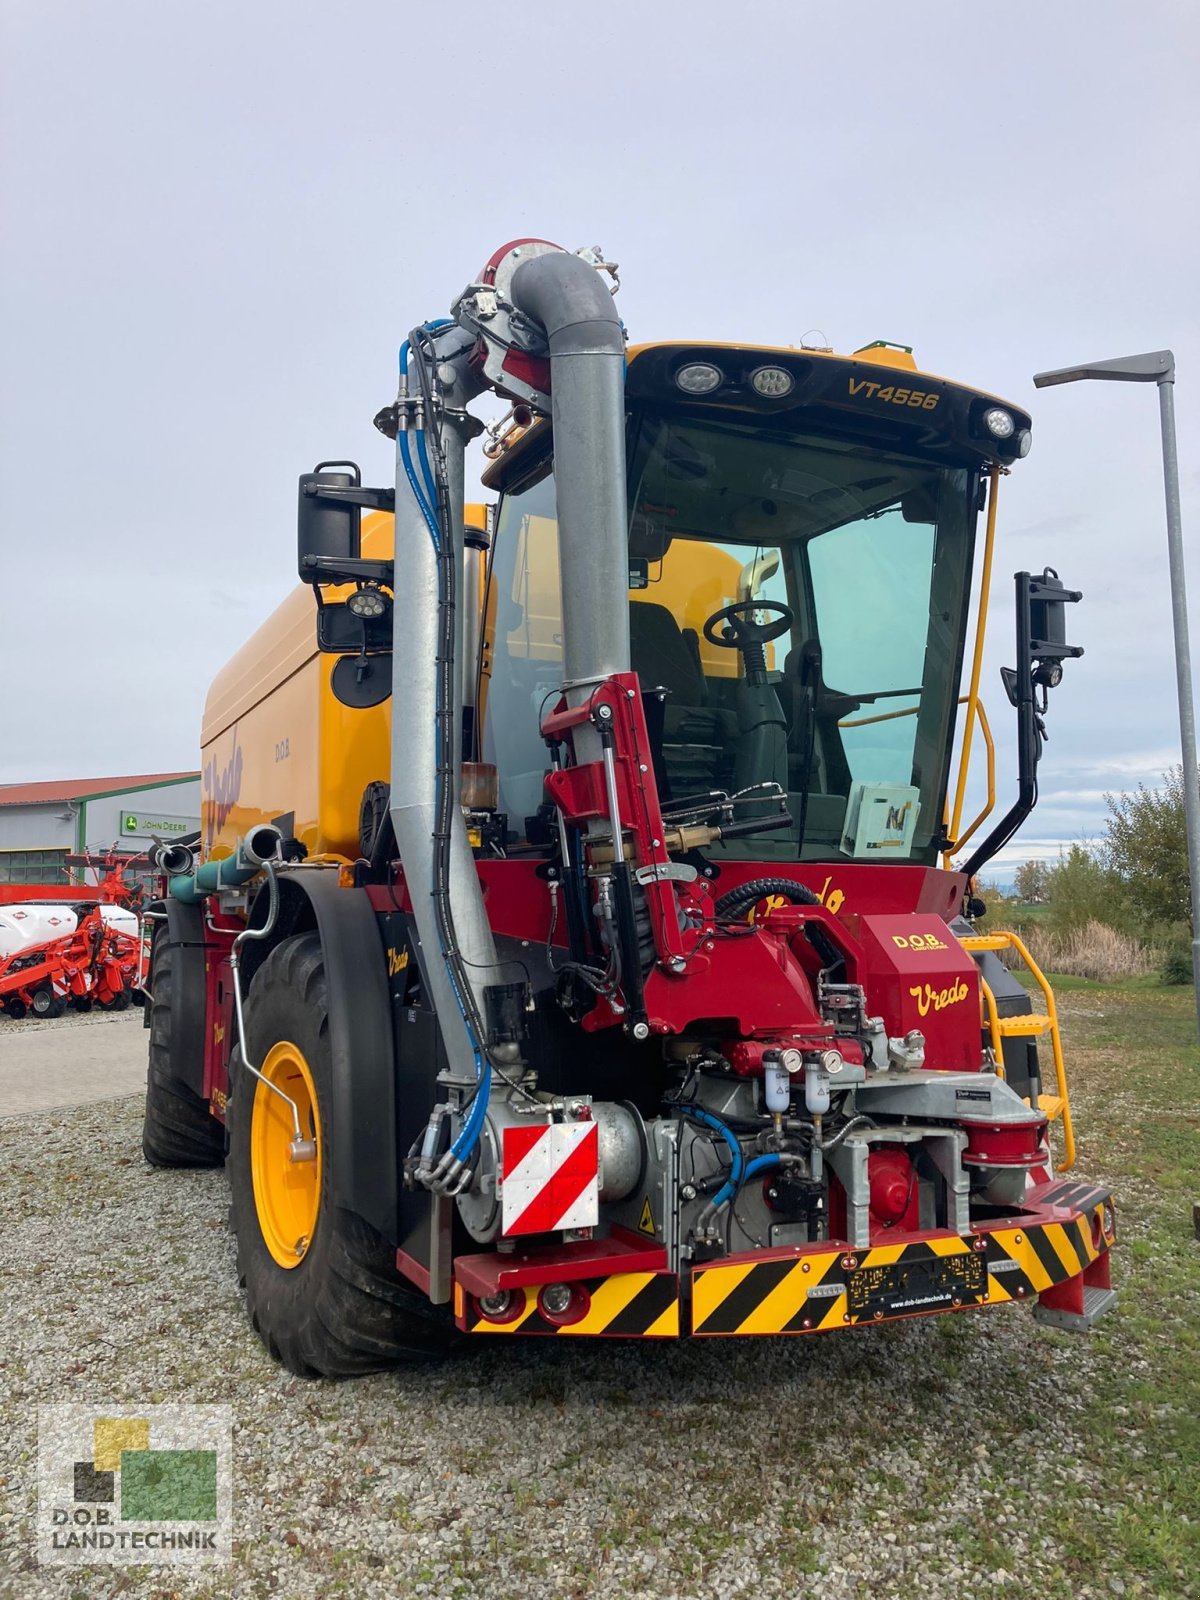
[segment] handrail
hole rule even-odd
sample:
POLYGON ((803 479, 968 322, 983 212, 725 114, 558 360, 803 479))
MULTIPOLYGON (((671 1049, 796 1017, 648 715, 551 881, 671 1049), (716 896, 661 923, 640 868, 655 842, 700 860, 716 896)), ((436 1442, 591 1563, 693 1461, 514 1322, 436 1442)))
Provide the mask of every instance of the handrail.
MULTIPOLYGON (((1064 1158, 1058 1167, 1058 1171, 1067 1171, 1075 1164, 1076 1148, 1056 1002, 1051 985, 1022 939, 1009 929, 994 934, 965 936, 959 941, 970 952, 995 951, 1010 947, 1016 951, 1041 991, 1045 1004, 1055 1070, 1056 1089, 1060 1101, 1063 1132, 1064 1158)), ((989 1012, 989 1029, 994 1050, 998 1039, 1004 1037, 998 1013, 989 1012)), ((995 1005, 994 996, 990 996, 991 1007, 995 1005)), ((981 983, 986 990, 987 986, 981 976, 981 983)))
MULTIPOLYGON (((979 726, 985 742, 987 765, 987 799, 982 809, 958 839, 954 839, 952 847, 943 851, 943 865, 949 868, 951 855, 967 841, 992 812, 995 804, 995 745, 983 700, 977 698, 975 707, 979 726)), ((917 714, 920 707, 909 707, 898 710, 875 714, 865 718, 842 719, 837 724, 839 729, 860 727, 917 714)), ((957 703, 961 705, 969 704, 969 696, 960 696, 957 703)))
MULTIPOLYGON (((982 809, 961 835, 954 839, 953 850, 958 851, 993 811, 995 803, 995 746, 983 701, 979 699, 976 704, 979 726, 985 741, 987 765, 987 799, 982 809)), ((948 850, 944 853, 947 859, 952 852, 948 850)))
POLYGON ((837 724, 838 728, 854 728, 904 717, 916 715, 921 708, 914 706, 906 708, 875 714, 866 718, 850 719, 839 720, 837 724))
POLYGON ((1005 1079, 1002 1036, 1000 1030, 998 1007, 993 990, 980 971, 981 1002, 986 1015, 986 1020, 990 1038, 996 1072, 1001 1079, 1005 1079))
POLYGON ((970 762, 971 742, 977 710, 990 592, 996 525, 1000 468, 994 465, 989 472, 988 509, 976 631, 959 772, 949 831, 950 838, 957 840, 964 801, 970 762))

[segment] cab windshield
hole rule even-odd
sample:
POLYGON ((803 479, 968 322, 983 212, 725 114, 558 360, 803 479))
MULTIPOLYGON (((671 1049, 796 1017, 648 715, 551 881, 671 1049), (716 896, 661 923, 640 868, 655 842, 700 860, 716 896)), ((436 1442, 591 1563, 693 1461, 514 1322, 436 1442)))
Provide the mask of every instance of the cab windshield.
MULTIPOLYGON (((663 809, 713 790, 741 796, 734 815, 762 814, 762 795, 783 791, 792 821, 786 829, 746 835, 712 847, 711 854, 752 861, 866 859, 932 862, 936 856, 966 623, 977 480, 974 472, 893 456, 865 446, 670 415, 647 415, 630 436, 629 545, 631 664, 643 687, 663 809), (758 648, 734 637, 748 625, 775 634, 758 648)), ((501 502, 489 589, 490 676, 484 694, 483 759, 496 762, 512 842, 520 843, 541 802, 547 752, 538 732, 539 709, 562 681, 557 529, 553 477, 546 474, 501 502)))

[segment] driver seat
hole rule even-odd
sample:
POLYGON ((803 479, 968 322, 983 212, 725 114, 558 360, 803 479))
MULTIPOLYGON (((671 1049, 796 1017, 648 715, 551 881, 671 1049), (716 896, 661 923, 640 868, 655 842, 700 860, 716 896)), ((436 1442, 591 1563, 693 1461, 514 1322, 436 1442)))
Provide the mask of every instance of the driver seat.
POLYGON ((680 796, 693 789, 725 785, 730 775, 728 771, 738 734, 736 715, 709 705, 708 685, 701 665, 698 637, 693 629, 681 629, 670 609, 654 602, 635 600, 629 606, 631 662, 645 694, 660 688, 666 691, 662 732, 663 758, 672 790, 680 796))

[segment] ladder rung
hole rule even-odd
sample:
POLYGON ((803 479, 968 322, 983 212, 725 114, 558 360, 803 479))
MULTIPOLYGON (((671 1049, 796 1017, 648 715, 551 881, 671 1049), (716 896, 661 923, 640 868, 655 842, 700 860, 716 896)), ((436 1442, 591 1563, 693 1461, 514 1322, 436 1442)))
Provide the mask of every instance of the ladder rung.
POLYGON ((1043 1014, 1029 1013, 1020 1015, 1004 1016, 999 1017, 999 1032, 1002 1037, 1019 1037, 1038 1036, 1051 1031, 1053 1026, 1051 1019, 1043 1014))
POLYGON ((1006 934, 990 935, 977 935, 959 936, 958 941, 963 948, 969 951, 1000 951, 1010 947, 1010 939, 1006 934))
POLYGON ((1051 1121, 1055 1121, 1061 1117, 1065 1103, 1062 1097, 1057 1095, 1041 1094, 1039 1098, 1039 1108, 1047 1117, 1051 1121))

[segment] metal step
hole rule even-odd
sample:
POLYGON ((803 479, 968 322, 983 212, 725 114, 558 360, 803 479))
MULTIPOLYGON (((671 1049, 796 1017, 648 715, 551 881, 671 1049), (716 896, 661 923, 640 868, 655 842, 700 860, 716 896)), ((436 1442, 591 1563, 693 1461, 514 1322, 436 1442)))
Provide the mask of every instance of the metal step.
POLYGON ((1052 1122, 1059 1119, 1062 1115, 1064 1104, 1063 1098, 1057 1095, 1043 1094, 1039 1096, 1039 1109, 1047 1116, 1048 1120, 1052 1122))
POLYGON ((1000 1037, 1020 1037, 1036 1036, 1051 1032, 1053 1025, 1051 1019, 1044 1014, 1028 1013, 1024 1014, 998 1017, 1000 1037))
POLYGON ((1040 1302, 1034 1305, 1034 1316, 1037 1321, 1049 1326, 1072 1332, 1088 1332, 1099 1319, 1114 1308, 1118 1293, 1112 1288, 1085 1285, 1083 1292, 1084 1311, 1080 1314, 1043 1307, 1040 1302))
POLYGON ((989 951, 998 952, 1010 948, 1010 942, 1007 934, 994 934, 990 935, 975 934, 958 936, 958 941, 963 948, 972 952, 982 952, 989 951))

